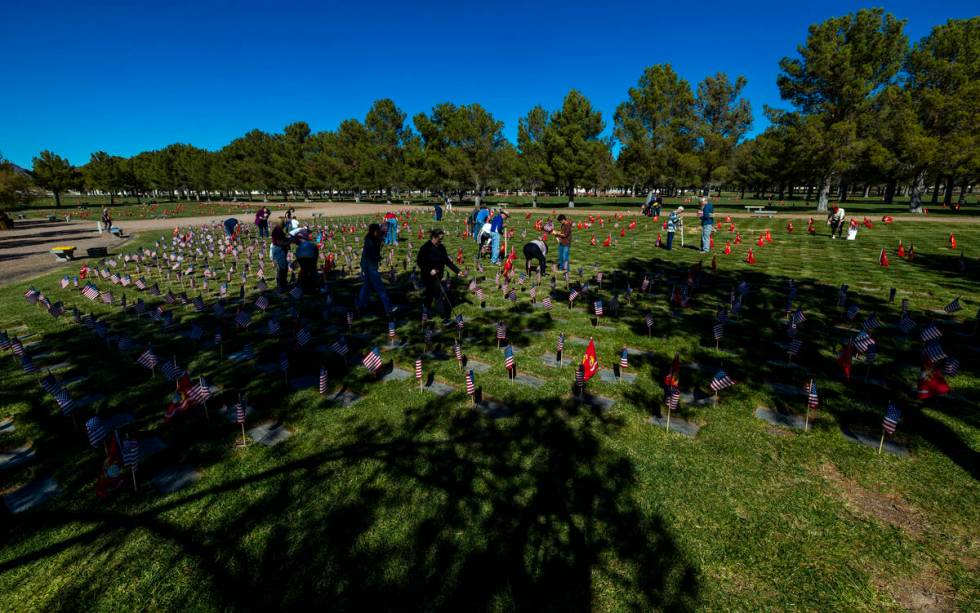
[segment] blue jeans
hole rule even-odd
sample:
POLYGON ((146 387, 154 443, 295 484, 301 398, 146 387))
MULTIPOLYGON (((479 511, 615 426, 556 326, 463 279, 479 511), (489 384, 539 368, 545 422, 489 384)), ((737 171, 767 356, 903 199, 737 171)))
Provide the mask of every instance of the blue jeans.
POLYGON ((672 245, 675 233, 676 232, 668 232, 667 234, 666 249, 668 250, 672 250, 672 245))
POLYGON ((702 230, 701 251, 705 252, 709 251, 710 243, 710 237, 712 232, 713 226, 710 224, 706 224, 702 226, 702 230))
POLYGON ((569 245, 564 245, 558 244, 558 266, 559 270, 568 270, 570 259, 569 255, 570 247, 569 245))
POLYGON ((499 264, 499 254, 500 248, 501 234, 497 232, 493 232, 491 235, 491 264, 499 264))
POLYGON ((381 301, 386 314, 391 312, 392 306, 382 281, 380 273, 376 270, 364 269, 364 283, 359 294, 356 305, 359 310, 363 310, 367 307, 370 296, 372 290, 377 293, 381 301))
POLYGON ((397 244, 397 221, 390 221, 386 223, 388 224, 387 231, 385 235, 385 244, 397 244))

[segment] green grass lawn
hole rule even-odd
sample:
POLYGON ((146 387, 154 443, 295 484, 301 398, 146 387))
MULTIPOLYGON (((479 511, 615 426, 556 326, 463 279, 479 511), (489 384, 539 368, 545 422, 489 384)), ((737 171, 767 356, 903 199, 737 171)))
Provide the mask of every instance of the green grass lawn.
MULTIPOLYGON (((954 232, 968 259, 961 273, 958 252, 947 249, 948 229, 937 223, 876 224, 855 242, 834 241, 760 219, 738 223, 744 240, 729 257, 720 253, 730 234, 726 226, 716 235, 717 268, 691 248, 655 249, 659 226, 644 218, 624 239, 612 228, 576 231, 572 252, 572 283, 587 279, 607 305, 617 293, 621 311, 593 325, 582 298, 568 310, 564 280, 558 278, 553 312, 530 306, 525 288, 514 305, 493 288, 494 267, 486 266, 485 309, 457 282, 452 295, 464 316, 466 359, 491 365, 475 379, 483 395, 510 406, 511 416, 494 418, 472 408, 456 360, 424 359, 425 375, 457 389, 446 398, 420 392, 414 379, 376 383, 364 368, 306 349, 292 353, 291 376, 315 375, 326 365, 333 390, 342 385, 363 398, 348 408, 331 405, 313 389, 291 391, 279 371, 264 372, 290 341, 264 335, 265 314, 244 334, 225 322, 223 352, 176 334, 197 322, 211 338, 216 317, 175 306, 178 325, 171 330, 59 288, 60 271, 0 290, 0 328, 41 341, 36 362, 71 362, 64 377, 85 376, 72 395, 104 394, 95 408, 102 417, 128 411, 137 419, 126 429, 136 437, 159 436, 168 447, 139 466, 137 493, 129 481, 108 501, 97 500, 93 488, 105 453, 89 446, 81 424, 93 411, 78 410, 76 427, 7 352, 0 354, 0 418, 13 417, 16 432, 0 432, 0 449, 32 444, 37 456, 31 465, 0 472, 0 490, 9 491, 31 480, 53 475, 63 492, 38 508, 0 521, 0 610, 256 609, 321 606, 336 609, 570 610, 733 609, 882 610, 923 604, 974 611, 980 606, 978 574, 978 362, 973 320, 980 302, 979 225, 956 225, 954 232), (850 336, 835 305, 842 282, 861 309, 857 321, 876 311, 885 324, 895 324, 901 299, 908 299, 916 322, 946 319, 942 347, 963 363, 949 397, 915 401, 919 343, 888 327, 876 331, 878 360, 865 383, 866 366, 856 361, 854 382, 844 383, 834 357, 836 344, 850 336), (224 389, 209 405, 210 420, 199 407, 165 425, 162 416, 174 387, 67 316, 56 321, 22 297, 29 286, 98 316, 112 335, 124 334, 224 389), (595 337, 601 365, 611 369, 624 345, 646 353, 629 358, 635 384, 590 380, 587 391, 616 401, 606 412, 572 400, 573 367, 550 368, 540 358, 554 352, 558 332, 567 334, 565 360, 580 361, 583 349, 571 339, 595 337), (684 406, 672 417, 702 426, 694 439, 650 425, 646 418, 664 412, 661 382, 676 352, 682 357, 681 389, 703 391, 719 366, 739 382, 713 406, 684 406), (822 396, 809 433, 770 426, 752 415, 760 405, 802 414, 805 399, 777 396, 767 382, 801 388, 813 378, 822 396), (218 413, 244 393, 255 410, 245 427, 279 421, 294 434, 276 447, 234 447, 242 432, 218 413), (904 410, 894 441, 909 448, 909 457, 879 454, 842 436, 842 426, 877 438, 889 399, 904 410), (795 280, 803 310, 801 368, 785 366, 786 280, 795 280), (543 381, 538 389, 508 381, 493 333, 495 322, 505 321, 520 371, 543 381), (711 335, 716 312, 741 280, 751 285, 741 313, 728 324, 718 352, 711 335), (175 493, 161 496, 149 482, 154 473, 181 464, 199 470, 201 480, 175 493), (705 267, 688 309, 670 308, 666 296, 700 262, 705 267), (243 365, 226 359, 249 341, 259 358, 243 365), (894 254, 899 241, 915 244, 917 257, 909 263, 894 254), (948 317, 941 308, 958 295, 965 309, 948 317), (768 227, 774 240, 760 249, 753 242, 768 227), (638 291, 646 273, 653 281, 651 295, 638 291), (891 267, 878 266, 879 249, 887 248, 891 267), (747 246, 755 248, 756 265, 743 263, 747 246), (643 315, 650 311, 655 321, 649 337, 643 315), (596 269, 605 272, 600 291, 594 279, 596 269), (626 281, 637 291, 626 305, 626 281), (600 246, 608 233, 619 245, 600 246)), ((323 319, 323 298, 292 299, 272 297, 284 331, 300 317, 314 332, 314 345, 331 343, 346 326, 343 308, 323 319)), ((418 312, 413 306, 399 322, 398 335, 410 344, 383 356, 409 373, 423 348, 418 312)), ((387 342, 387 321, 369 314, 355 320, 351 356, 387 342)), ((401 261, 418 245, 415 223, 396 250, 396 303, 416 304, 401 261)), ((473 241, 460 238, 461 214, 444 222, 451 256, 460 246, 472 261, 473 241)), ((356 283, 332 280, 334 303, 349 306, 356 283)), ((450 354, 454 330, 437 328, 435 343, 450 354)), ((518 251, 530 221, 513 216, 518 251)), ((126 247, 151 246, 160 237, 144 235, 126 247)), ((132 303, 138 292, 112 288, 132 303)), ((250 277, 248 302, 257 297, 250 277)))
MULTIPOLYGON (((110 208, 114 222, 137 219, 176 218, 199 216, 208 216, 239 215, 243 221, 251 221, 258 207, 264 204, 274 211, 283 211, 287 208, 281 203, 242 202, 236 203, 196 202, 181 201, 144 204, 132 202, 120 202, 110 208)), ((108 206, 108 202, 97 204, 90 203, 74 205, 63 204, 60 208, 50 206, 34 206, 14 213, 30 219, 51 216, 62 218, 69 214, 73 220, 90 220, 94 222, 100 219, 103 207, 108 206)))

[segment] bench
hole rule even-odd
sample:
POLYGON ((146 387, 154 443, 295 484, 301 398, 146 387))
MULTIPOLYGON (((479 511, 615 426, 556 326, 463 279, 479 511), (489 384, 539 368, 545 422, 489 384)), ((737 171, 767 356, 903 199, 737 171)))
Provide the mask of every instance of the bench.
POLYGON ((746 205, 742 208, 746 209, 746 211, 751 213, 756 211, 760 211, 764 209, 764 205, 746 205))
POLYGON ((771 218, 778 212, 773 210, 765 210, 761 208, 752 212, 752 217, 764 217, 771 218))

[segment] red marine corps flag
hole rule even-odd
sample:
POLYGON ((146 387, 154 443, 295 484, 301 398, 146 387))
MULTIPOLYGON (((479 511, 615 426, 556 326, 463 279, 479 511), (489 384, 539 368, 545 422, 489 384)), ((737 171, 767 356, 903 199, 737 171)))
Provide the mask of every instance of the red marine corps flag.
POLYGON ((597 373, 599 369, 599 367, 594 340, 591 337, 582 361, 584 372, 584 380, 587 381, 597 373))

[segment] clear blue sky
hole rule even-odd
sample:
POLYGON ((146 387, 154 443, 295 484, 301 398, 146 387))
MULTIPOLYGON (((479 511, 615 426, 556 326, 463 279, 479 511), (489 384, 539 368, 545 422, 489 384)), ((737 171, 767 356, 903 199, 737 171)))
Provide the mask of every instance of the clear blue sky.
MULTIPOLYGON (((38 0, 5 2, 0 21, 0 55, 3 73, 0 95, 0 153, 26 168, 41 149, 50 149, 81 165, 97 149, 124 156, 182 141, 213 150, 253 128, 276 132, 291 121, 306 120, 315 131, 334 128, 346 117, 363 117, 373 100, 390 96, 410 117, 440 102, 481 103, 505 123, 506 136, 515 139, 517 119, 536 103, 554 109, 571 87, 582 91, 611 123, 612 113, 647 65, 669 63, 694 86, 705 76, 720 71, 748 77, 746 92, 756 117, 754 132, 763 129, 762 106, 780 104, 775 78, 780 57, 795 54, 809 24, 868 5, 848 2, 621 2, 617 0, 516 2, 332 2, 87 1, 53 2, 38 0)), ((884 2, 886 10, 908 20, 907 33, 913 41, 948 19, 976 15, 977 1, 918 1, 884 2)))

